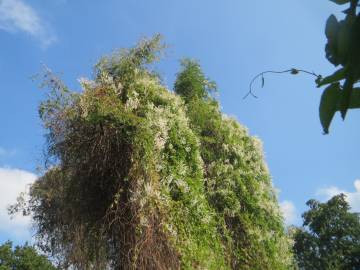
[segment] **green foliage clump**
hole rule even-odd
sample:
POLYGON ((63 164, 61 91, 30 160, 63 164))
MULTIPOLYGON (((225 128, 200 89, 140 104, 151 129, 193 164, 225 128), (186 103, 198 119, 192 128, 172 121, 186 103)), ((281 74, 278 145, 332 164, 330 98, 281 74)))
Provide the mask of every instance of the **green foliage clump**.
POLYGON ((211 95, 210 89, 217 89, 213 83, 208 87, 208 80, 201 71, 198 63, 190 60, 182 61, 182 70, 178 75, 175 84, 175 92, 184 97, 191 126, 196 132, 200 139, 201 156, 204 162, 204 171, 206 194, 207 199, 210 205, 217 213, 217 227, 222 236, 230 258, 232 269, 288 269, 291 265, 291 257, 288 240, 284 233, 282 219, 266 165, 264 163, 262 152, 261 143, 257 138, 249 136, 248 132, 235 120, 221 113, 218 102, 211 95))
POLYGON ((216 83, 206 78, 200 67, 199 63, 190 59, 184 59, 180 62, 183 70, 177 75, 177 79, 175 82, 174 88, 177 94, 178 94, 184 99, 188 102, 195 99, 196 100, 208 98, 210 93, 216 90, 216 83))
POLYGON ((302 215, 304 220, 302 228, 294 228, 293 233, 293 237, 295 242, 294 247, 294 253, 300 269, 309 270, 315 269, 324 270, 336 269, 343 270, 360 269, 360 219, 358 214, 349 212, 350 208, 348 203, 346 202, 344 194, 335 196, 325 203, 321 203, 315 200, 309 200, 307 203, 310 209, 302 215))
POLYGON ((56 269, 48 259, 44 255, 39 255, 35 248, 26 244, 23 246, 16 246, 14 249, 12 242, 8 241, 0 246, 0 270, 40 270, 38 269, 45 270, 54 270, 56 269))
POLYGON ((265 166, 258 140, 249 136, 244 128, 235 121, 222 115, 217 102, 209 93, 217 87, 205 77, 197 63, 190 60, 183 61, 181 71, 175 84, 175 93, 171 92, 162 85, 157 74, 153 72, 150 65, 159 56, 162 46, 158 35, 151 40, 145 40, 136 47, 102 59, 95 68, 94 80, 81 79, 82 92, 71 92, 50 72, 45 73, 45 82, 51 89, 48 99, 40 105, 40 116, 47 130, 48 148, 47 170, 31 187, 29 202, 20 201, 13 210, 23 210, 32 214, 39 246, 44 250, 55 255, 65 268, 70 266, 77 269, 192 269, 288 269, 291 262, 288 240, 285 236, 281 217, 269 175, 265 166))

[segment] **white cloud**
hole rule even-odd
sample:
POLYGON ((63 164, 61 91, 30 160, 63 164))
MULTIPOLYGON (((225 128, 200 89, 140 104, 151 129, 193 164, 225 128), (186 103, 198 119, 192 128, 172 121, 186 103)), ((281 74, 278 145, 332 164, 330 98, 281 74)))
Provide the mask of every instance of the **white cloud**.
POLYGON ((323 196, 327 200, 334 196, 339 194, 342 193, 346 195, 346 199, 347 201, 350 205, 352 209, 351 210, 355 212, 360 212, 360 179, 356 179, 354 182, 355 191, 351 192, 344 190, 341 189, 335 186, 331 186, 326 188, 319 189, 317 193, 317 195, 323 196))
POLYGON ((294 221, 295 223, 297 217, 296 214, 296 208, 294 204, 290 201, 286 200, 280 203, 280 209, 285 220, 285 224, 287 225, 294 224, 294 221))
POLYGON ((7 212, 7 207, 10 205, 15 203, 18 196, 21 192, 25 192, 29 185, 34 182, 37 177, 35 174, 23 170, 7 168, 0 168, 0 191, 1 189, 0 198, 0 232, 1 234, 9 236, 9 239, 14 238, 20 240, 30 240, 31 237, 30 232, 30 218, 18 215, 10 218, 7 212))
POLYGON ((33 37, 39 40, 44 47, 48 46, 52 43, 56 41, 56 37, 49 29, 46 24, 38 15, 35 10, 21 0, 0 0, 0 29, 10 32, 14 32, 21 31, 27 33, 33 37))

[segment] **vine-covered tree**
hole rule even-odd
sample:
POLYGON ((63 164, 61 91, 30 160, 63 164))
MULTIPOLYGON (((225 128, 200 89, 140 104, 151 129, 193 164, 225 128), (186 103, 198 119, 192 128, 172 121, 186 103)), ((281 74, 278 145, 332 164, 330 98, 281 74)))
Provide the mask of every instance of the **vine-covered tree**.
POLYGON ((12 242, 8 241, 0 246, 0 270, 54 270, 56 269, 50 261, 43 255, 39 255, 35 248, 26 244, 23 246, 16 246, 14 249, 12 242))
POLYGON ((45 172, 30 188, 30 200, 20 200, 11 210, 31 212, 39 245, 44 251, 52 253, 64 268, 71 267, 75 269, 194 269, 289 269, 292 263, 290 248, 269 174, 264 163, 259 140, 248 135, 247 131, 236 121, 222 114, 217 101, 211 96, 211 91, 216 89, 215 84, 207 79, 196 62, 184 59, 175 84, 175 94, 165 87, 150 65, 162 53, 161 37, 157 36, 150 40, 144 40, 135 48, 123 50, 103 59, 96 65, 94 80, 81 79, 82 92, 72 92, 50 72, 45 72, 45 82, 50 88, 49 97, 40 105, 40 116, 47 131, 47 165, 45 172))
POLYGON ((341 270, 355 270, 360 269, 360 219, 358 214, 349 212, 350 208, 345 199, 345 195, 341 194, 333 197, 327 203, 321 203, 315 200, 309 200, 307 203, 310 209, 303 214, 304 223, 302 228, 295 229, 294 234, 294 251, 295 257, 301 270, 330 270, 334 269, 341 270))

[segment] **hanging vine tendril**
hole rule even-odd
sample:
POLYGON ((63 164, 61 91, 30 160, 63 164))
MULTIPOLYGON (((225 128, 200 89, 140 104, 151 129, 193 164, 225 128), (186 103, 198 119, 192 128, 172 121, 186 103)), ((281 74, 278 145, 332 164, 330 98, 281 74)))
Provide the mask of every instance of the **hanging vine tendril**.
POLYGON ((296 75, 300 73, 303 73, 317 77, 316 78, 316 80, 321 80, 322 76, 313 72, 312 72, 305 70, 293 68, 285 70, 281 71, 274 71, 270 70, 268 71, 264 71, 256 75, 251 81, 249 85, 249 90, 245 96, 242 98, 245 99, 250 95, 255 98, 259 98, 253 93, 253 84, 257 79, 261 77, 262 85, 263 88, 265 83, 264 75, 269 73, 274 74, 278 74, 289 73, 293 75, 296 75))

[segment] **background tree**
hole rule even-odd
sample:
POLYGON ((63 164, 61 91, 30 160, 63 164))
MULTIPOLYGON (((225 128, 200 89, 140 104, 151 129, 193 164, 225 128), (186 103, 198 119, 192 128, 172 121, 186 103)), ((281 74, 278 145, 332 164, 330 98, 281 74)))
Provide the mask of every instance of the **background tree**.
POLYGON ((0 270, 54 270, 56 269, 50 261, 43 255, 39 255, 35 248, 26 244, 23 246, 17 246, 13 248, 12 242, 8 241, 0 246, 0 270))
POLYGON ((342 270, 355 270, 360 268, 360 220, 358 214, 349 212, 350 208, 348 203, 346 202, 344 194, 335 196, 325 203, 321 203, 315 200, 309 200, 307 203, 310 209, 302 215, 304 220, 302 228, 295 229, 293 236, 295 241, 294 248, 294 253, 300 269, 307 270, 314 270, 312 269, 325 270, 335 269, 342 270))

